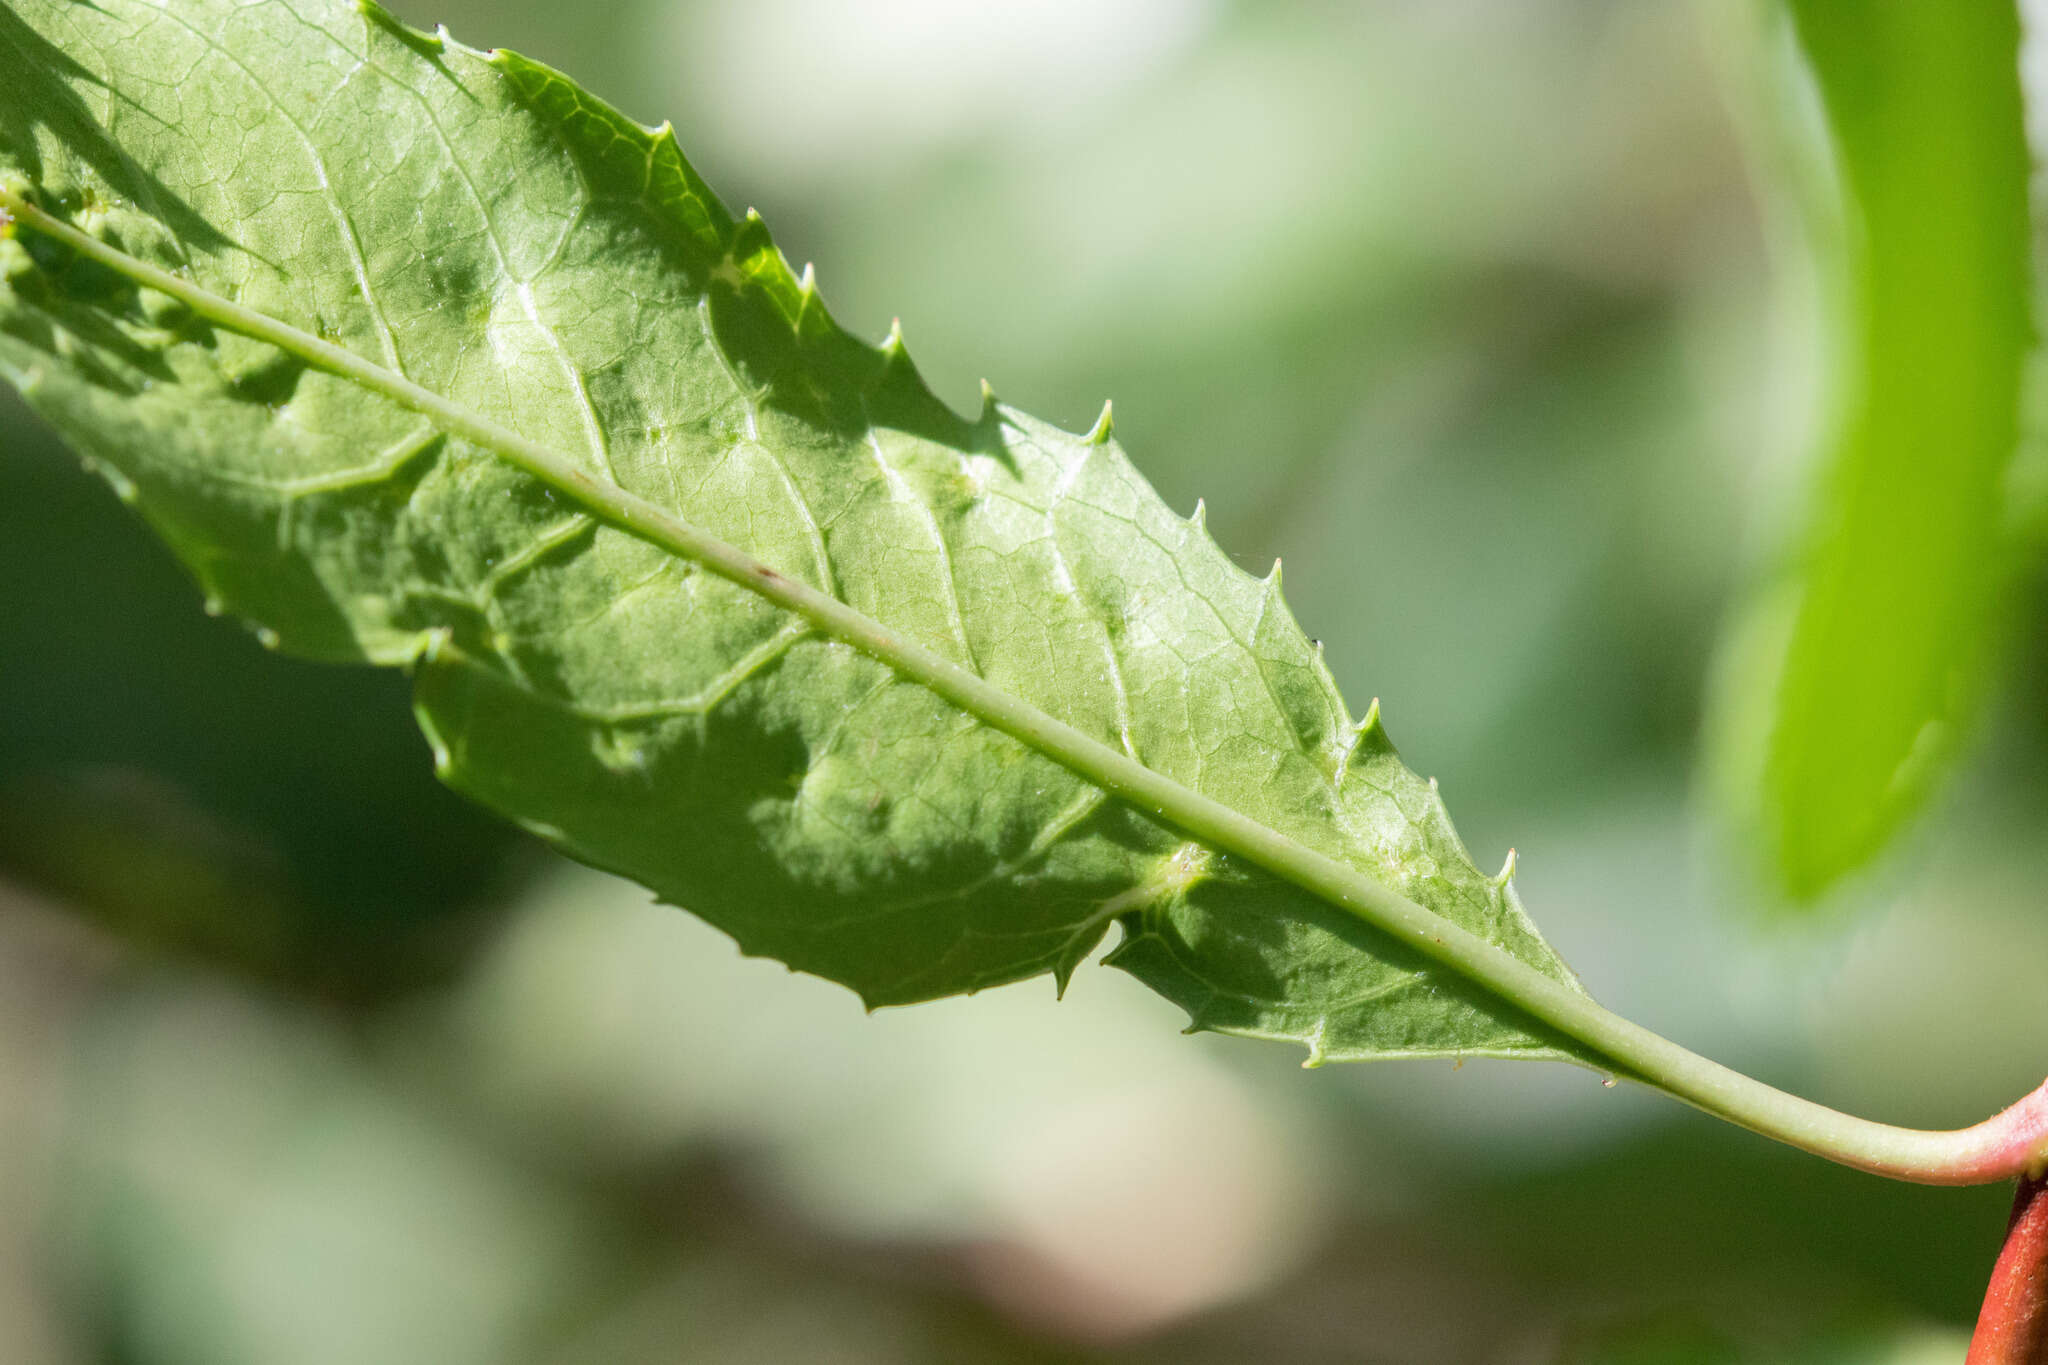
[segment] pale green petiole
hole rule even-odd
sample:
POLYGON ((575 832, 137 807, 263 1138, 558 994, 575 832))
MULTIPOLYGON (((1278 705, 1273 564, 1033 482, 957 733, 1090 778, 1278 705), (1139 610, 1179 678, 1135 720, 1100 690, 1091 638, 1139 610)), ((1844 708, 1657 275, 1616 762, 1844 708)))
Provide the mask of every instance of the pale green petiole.
POLYGON ((1934 1184, 1988 1183, 2048 1165, 2048 1084, 1983 1125, 1947 1132, 1904 1129, 1856 1118, 1795 1097, 1710 1061, 1634 1024, 1372 878, 1145 766, 832 597, 691 526, 658 506, 580 469, 573 460, 358 355, 223 297, 124 253, 44 213, 11 191, 0 189, 0 212, 230 330, 281 349, 421 414, 446 432, 494 453, 607 523, 748 589, 896 670, 959 708, 1041 752, 1101 788, 1213 847, 1245 858, 1463 975, 1595 1052, 1623 1076, 1653 1086, 1711 1114, 1839 1163, 1892 1178, 1934 1184))

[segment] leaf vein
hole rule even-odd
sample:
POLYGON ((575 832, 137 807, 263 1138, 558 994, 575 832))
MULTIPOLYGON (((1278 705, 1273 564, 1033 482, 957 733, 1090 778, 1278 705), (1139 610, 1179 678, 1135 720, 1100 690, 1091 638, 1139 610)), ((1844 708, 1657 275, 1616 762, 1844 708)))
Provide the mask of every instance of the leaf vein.
POLYGON ((401 377, 407 373, 391 328, 369 278, 367 263, 353 219, 334 191, 325 159, 315 142, 286 105, 246 63, 210 35, 171 12, 168 8, 155 7, 155 13, 189 33, 208 49, 237 69, 294 133, 311 166, 357 286, 372 319, 388 364, 401 377))

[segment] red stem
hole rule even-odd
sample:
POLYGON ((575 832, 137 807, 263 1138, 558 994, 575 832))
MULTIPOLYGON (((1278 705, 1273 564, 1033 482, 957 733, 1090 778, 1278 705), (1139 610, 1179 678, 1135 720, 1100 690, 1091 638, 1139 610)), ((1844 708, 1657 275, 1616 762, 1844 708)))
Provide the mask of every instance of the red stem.
POLYGON ((1965 1365, 2048 1365, 2048 1175, 2029 1175, 2020 1180, 2004 1246, 1995 1267, 1965 1365))

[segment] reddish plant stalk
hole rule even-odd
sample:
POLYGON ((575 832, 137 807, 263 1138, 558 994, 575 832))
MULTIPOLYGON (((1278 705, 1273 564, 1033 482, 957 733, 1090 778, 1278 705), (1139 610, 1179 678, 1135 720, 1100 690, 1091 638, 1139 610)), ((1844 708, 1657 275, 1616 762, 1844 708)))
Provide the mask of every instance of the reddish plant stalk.
POLYGON ((2021 1177, 2004 1245, 1995 1265, 1965 1365, 2048 1365, 2048 1173, 2021 1177))

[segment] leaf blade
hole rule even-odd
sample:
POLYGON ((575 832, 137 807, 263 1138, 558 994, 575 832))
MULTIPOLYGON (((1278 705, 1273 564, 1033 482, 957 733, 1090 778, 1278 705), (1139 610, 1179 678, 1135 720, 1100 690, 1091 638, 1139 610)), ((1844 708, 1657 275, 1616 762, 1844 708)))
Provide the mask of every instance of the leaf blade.
POLYGON ((1145 774, 1311 854, 1370 870, 1561 987, 1578 988, 1505 889, 1473 868, 1434 795, 1376 736, 1361 736, 1278 588, 1239 572, 1197 525, 1169 513, 1103 430, 1075 438, 994 403, 970 423, 936 402, 896 344, 874 349, 842 333, 757 222, 727 215, 662 131, 640 128, 537 63, 409 32, 373 8, 116 4, 100 10, 19 3, 87 75, 57 85, 120 87, 122 53, 193 63, 176 88, 126 77, 161 129, 180 129, 209 98, 254 108, 272 184, 214 177, 212 141, 167 133, 134 156, 107 135, 52 127, 36 97, 0 94, 0 148, 73 218, 307 337, 278 351, 80 281, 83 263, 11 256, 0 308, 0 364, 67 433, 111 461, 212 592, 308 652, 417 664, 417 709, 448 780, 586 860, 637 877, 762 952, 894 1004, 1074 967, 1115 919, 1132 935, 1125 963, 1207 1026, 1303 1042, 1312 1058, 1490 1053, 1586 1059, 1508 1003, 1249 861, 1191 847, 1171 824, 1020 739, 1048 727, 991 723, 1007 699, 1145 774), (703 572, 634 532, 638 505, 739 546, 866 624, 839 638, 792 620, 747 574, 703 572), (909 677, 846 643, 868 628, 902 639, 885 658, 931 660, 909 677), (524 442, 567 472, 538 482, 504 457, 524 442), (616 488, 610 516, 556 495, 616 488), (461 425, 467 410, 505 413, 516 432, 461 425), (449 409, 366 396, 412 385, 449 409), (226 225, 209 238, 167 228, 185 216, 226 225))

